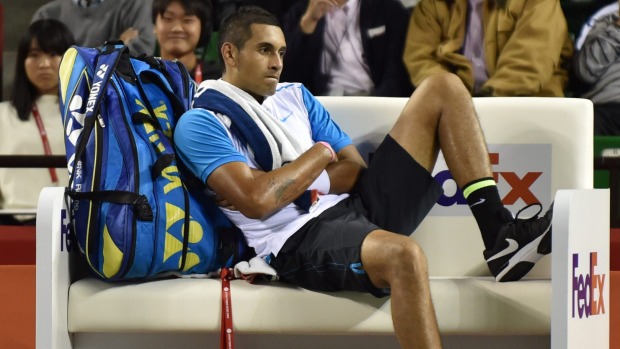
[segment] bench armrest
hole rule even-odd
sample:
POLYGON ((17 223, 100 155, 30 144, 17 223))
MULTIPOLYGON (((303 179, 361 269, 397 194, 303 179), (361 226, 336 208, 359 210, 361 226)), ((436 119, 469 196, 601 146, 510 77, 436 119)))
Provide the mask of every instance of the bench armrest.
POLYGON ((610 232, 609 189, 569 189, 556 192, 553 218, 552 265, 552 302, 551 347, 564 349, 591 348, 609 348, 609 293, 610 275, 609 252, 610 232))
POLYGON ((36 233, 36 348, 42 349, 55 348, 72 348, 71 335, 67 330, 68 291, 72 281, 71 260, 80 257, 75 253, 69 253, 78 246, 72 246, 67 227, 67 214, 64 203, 64 188, 54 187, 46 187, 41 192, 37 208, 36 233))

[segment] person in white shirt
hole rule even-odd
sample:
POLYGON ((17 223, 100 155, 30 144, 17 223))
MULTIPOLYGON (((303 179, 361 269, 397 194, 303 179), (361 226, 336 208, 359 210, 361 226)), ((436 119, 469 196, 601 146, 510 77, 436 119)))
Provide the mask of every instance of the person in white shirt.
MULTIPOLYGON (((58 69, 62 55, 75 41, 70 31, 61 21, 46 19, 33 22, 18 44, 15 78, 10 101, 0 103, 0 155, 65 155, 63 130, 58 101, 58 69)), ((36 208, 40 190, 45 186, 64 185, 68 182, 67 169, 30 169, 0 168, 0 209, 25 210, 36 208)), ((33 216, 25 215, 12 216, 0 215, 0 224, 25 224, 34 223, 33 216)))
POLYGON ((285 81, 302 82, 314 95, 364 95, 409 97, 413 89, 402 58, 409 14, 400 1, 392 0, 310 0, 294 4, 284 17, 282 26, 288 45, 285 66, 282 76, 285 81))

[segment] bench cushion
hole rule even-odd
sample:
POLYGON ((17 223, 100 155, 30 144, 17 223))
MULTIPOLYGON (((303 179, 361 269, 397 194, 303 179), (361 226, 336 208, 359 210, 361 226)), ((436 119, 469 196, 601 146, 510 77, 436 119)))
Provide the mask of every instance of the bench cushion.
MULTIPOLYGON (((220 281, 216 279, 171 279, 132 284, 112 284, 89 278, 73 283, 70 288, 68 326, 70 332, 217 332, 220 325, 220 281)), ((270 333, 393 333, 389 298, 378 299, 370 295, 350 292, 323 293, 313 292, 280 283, 272 285, 253 285, 241 280, 233 280, 231 285, 234 328, 241 333, 265 332, 270 333)), ((550 334, 551 284, 548 280, 531 280, 515 283, 496 283, 490 277, 473 278, 431 278, 431 290, 441 332, 445 335, 456 334, 550 334)))

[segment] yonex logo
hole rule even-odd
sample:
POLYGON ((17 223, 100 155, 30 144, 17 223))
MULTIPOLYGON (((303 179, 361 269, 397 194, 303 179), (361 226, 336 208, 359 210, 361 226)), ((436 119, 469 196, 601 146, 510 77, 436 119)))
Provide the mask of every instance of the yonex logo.
POLYGON ((106 71, 107 73, 108 65, 106 64, 102 64, 99 68, 99 69, 96 74, 99 78, 103 79, 103 76, 104 78, 106 71))
MULTIPOLYGON (((65 126, 65 133, 68 141, 75 147, 79 138, 79 137, 83 130, 85 115, 85 113, 80 112, 83 108, 83 99, 79 94, 75 94, 72 98, 69 104, 69 113, 65 126)), ((74 165, 75 158, 75 154, 73 153, 68 161, 68 170, 72 174, 74 165)), ((77 173, 77 179, 82 175, 77 173)))
POLYGON ((94 109, 95 103, 101 90, 102 81, 98 81, 98 82, 93 83, 90 92, 86 106, 86 112, 89 112, 94 113, 94 109))

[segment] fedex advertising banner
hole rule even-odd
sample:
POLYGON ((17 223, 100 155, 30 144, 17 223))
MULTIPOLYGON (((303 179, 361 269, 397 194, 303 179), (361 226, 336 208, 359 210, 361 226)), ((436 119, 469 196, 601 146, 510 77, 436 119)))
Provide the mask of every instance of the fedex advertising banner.
MULTIPOLYGON (((550 204, 551 190, 552 149, 551 144, 490 144, 488 148, 492 167, 493 175, 503 202, 510 210, 514 212, 528 204, 539 202, 546 208, 550 204)), ((443 187, 444 193, 429 214, 435 216, 469 216, 471 212, 461 190, 457 186, 446 164, 443 154, 440 153, 437 163, 432 174, 436 180, 443 187)))

